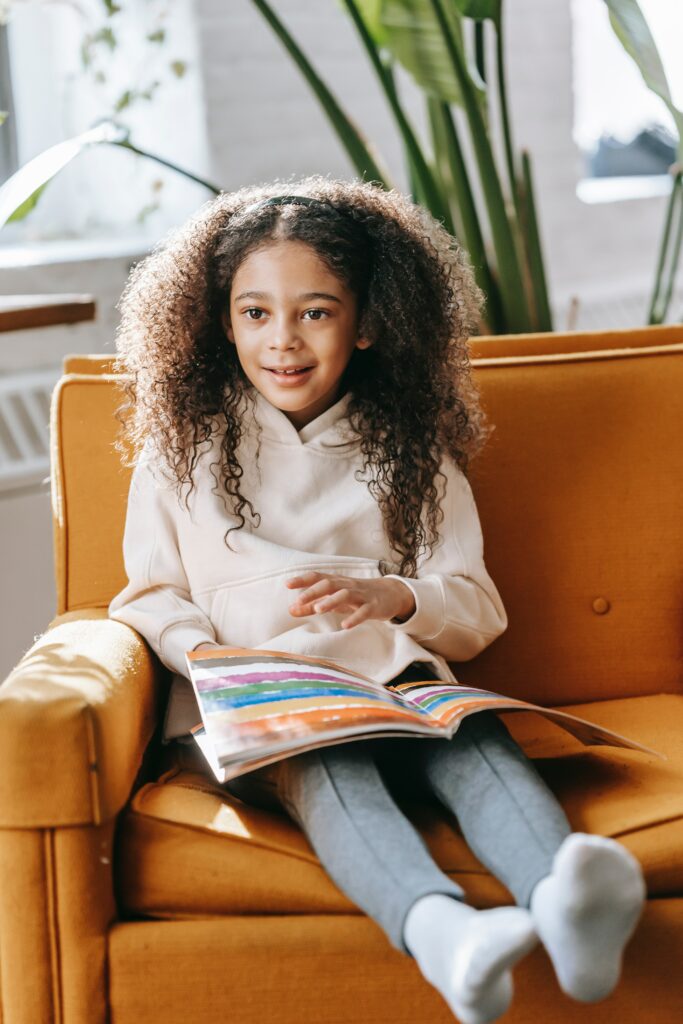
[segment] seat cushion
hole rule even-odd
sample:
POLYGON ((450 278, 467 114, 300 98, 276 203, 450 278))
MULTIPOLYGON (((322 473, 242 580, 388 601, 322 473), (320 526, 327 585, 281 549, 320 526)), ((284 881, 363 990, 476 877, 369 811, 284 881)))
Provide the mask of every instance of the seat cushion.
MULTIPOLYGON (((267 810, 245 802, 216 783, 197 751, 189 747, 182 762, 169 767, 158 780, 140 788, 121 818, 116 859, 121 907, 129 913, 158 918, 189 918, 228 914, 273 913, 361 913, 328 876, 300 827, 282 810, 267 810)), ((508 713, 502 717, 560 800, 575 830, 611 836, 622 842, 642 862, 650 896, 682 895, 683 891, 683 695, 664 694, 569 706, 564 709, 624 734, 666 755, 666 760, 623 748, 587 747, 536 713, 508 713)), ((402 773, 410 770, 404 762, 390 780, 395 799, 423 837, 438 866, 463 887, 471 904, 483 908, 513 902, 509 893, 470 852, 451 813, 402 773)))

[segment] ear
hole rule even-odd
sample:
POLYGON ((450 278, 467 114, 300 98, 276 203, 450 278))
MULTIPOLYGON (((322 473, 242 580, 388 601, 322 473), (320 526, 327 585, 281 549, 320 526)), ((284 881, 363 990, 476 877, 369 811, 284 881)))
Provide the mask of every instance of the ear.
POLYGON ((221 322, 225 333, 229 341, 233 343, 235 342, 233 331, 231 326, 229 317, 227 312, 224 308, 221 312, 221 322))
POLYGON ((362 337, 356 341, 356 347, 362 349, 366 349, 370 347, 373 343, 372 341, 366 338, 362 337))

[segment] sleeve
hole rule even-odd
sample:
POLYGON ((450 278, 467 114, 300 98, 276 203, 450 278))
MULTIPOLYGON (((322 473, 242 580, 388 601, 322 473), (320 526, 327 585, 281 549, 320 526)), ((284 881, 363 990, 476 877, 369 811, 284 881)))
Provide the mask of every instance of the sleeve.
POLYGON ((400 580, 412 590, 416 606, 414 613, 403 622, 387 621, 389 628, 406 632, 425 647, 442 656, 448 661, 470 660, 506 630, 508 623, 507 615, 498 591, 486 569, 483 556, 483 537, 478 513, 469 481, 456 463, 449 456, 441 466, 447 480, 444 502, 443 534, 435 544, 429 559, 418 565, 417 579, 393 574, 384 577, 400 580))
POLYGON ((144 637, 166 667, 188 678, 185 652, 204 642, 216 643, 215 631, 209 618, 193 603, 178 544, 175 512, 178 508, 176 492, 166 479, 161 481, 154 471, 155 467, 145 448, 134 468, 129 493, 123 543, 124 564, 129 583, 112 600, 108 607, 108 616, 129 625, 144 637))

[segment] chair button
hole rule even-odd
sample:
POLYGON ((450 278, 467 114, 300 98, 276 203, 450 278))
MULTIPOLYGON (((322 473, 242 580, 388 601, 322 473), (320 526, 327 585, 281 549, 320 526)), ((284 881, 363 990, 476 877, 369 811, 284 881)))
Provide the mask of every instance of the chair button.
POLYGON ((611 606, 609 601, 603 597, 596 597, 591 604, 594 612, 601 615, 607 613, 610 609, 611 606))

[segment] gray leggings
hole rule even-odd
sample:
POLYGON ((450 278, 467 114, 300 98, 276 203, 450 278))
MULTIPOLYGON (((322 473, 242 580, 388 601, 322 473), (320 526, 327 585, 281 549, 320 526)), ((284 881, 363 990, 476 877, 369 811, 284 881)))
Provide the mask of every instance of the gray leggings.
POLYGON ((509 889, 518 905, 527 907, 535 884, 549 873, 554 854, 572 829, 560 805, 498 717, 493 712, 478 712, 464 719, 453 739, 387 738, 354 741, 311 750, 282 760, 266 778, 258 770, 229 781, 224 787, 248 802, 267 807, 282 806, 301 827, 331 879, 360 908, 381 926, 394 947, 412 957, 403 939, 403 924, 415 899, 430 893, 444 893, 463 901, 465 892, 438 867, 419 833, 396 804, 387 786, 392 784, 405 793, 405 783, 422 785, 453 813, 472 852, 509 889))

